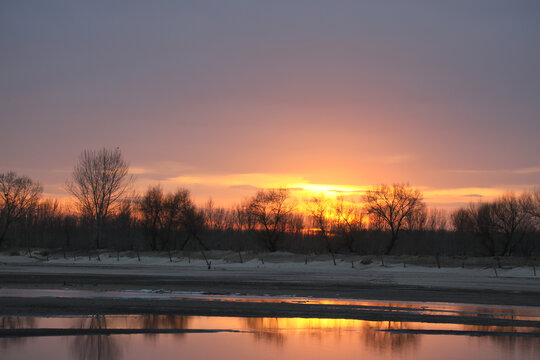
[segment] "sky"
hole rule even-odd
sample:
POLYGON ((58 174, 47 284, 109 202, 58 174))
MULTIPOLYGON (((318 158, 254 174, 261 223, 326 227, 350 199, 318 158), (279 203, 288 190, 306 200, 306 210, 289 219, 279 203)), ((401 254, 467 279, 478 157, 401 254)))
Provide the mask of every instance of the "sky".
POLYGON ((254 193, 257 188, 290 187, 298 197, 321 193, 357 196, 370 185, 405 182, 422 190, 429 205, 449 208, 474 201, 491 199, 505 191, 524 191, 540 186, 540 2, 535 0, 415 1, 321 1, 317 0, 249 1, 38 1, 0 0, 0 172, 14 171, 42 183, 46 197, 66 198, 65 184, 83 149, 120 148, 137 179, 134 186, 140 191, 158 183, 167 191, 186 186, 199 203, 211 197, 219 205, 231 205, 254 193))

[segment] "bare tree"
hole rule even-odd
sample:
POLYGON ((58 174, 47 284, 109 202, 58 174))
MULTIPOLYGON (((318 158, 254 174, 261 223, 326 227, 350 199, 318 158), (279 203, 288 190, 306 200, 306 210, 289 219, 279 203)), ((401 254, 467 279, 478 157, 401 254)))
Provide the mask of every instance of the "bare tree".
POLYGON ((536 222, 540 222, 540 190, 538 188, 530 192, 527 192, 523 194, 520 200, 524 209, 536 222))
POLYGON ((117 254, 117 259, 119 262, 120 251, 124 249, 133 249, 135 241, 136 218, 134 214, 136 210, 137 196, 134 194, 126 199, 122 200, 118 210, 112 220, 111 224, 115 230, 114 235, 114 245, 116 246, 117 254))
POLYGON ((51 231, 54 226, 57 226, 62 215, 58 200, 46 199, 40 201, 28 215, 26 221, 29 228, 33 229, 34 235, 27 241, 28 252, 31 253, 30 249, 34 246, 33 240, 39 239, 39 243, 43 246, 45 243, 46 234, 51 231))
POLYGON ((205 228, 205 220, 204 211, 197 208, 191 198, 189 190, 185 189, 178 189, 175 193, 166 195, 170 203, 169 215, 167 216, 171 217, 171 222, 176 222, 187 232, 188 236, 180 248, 184 249, 191 237, 195 238, 200 246, 205 250, 209 249, 202 240, 201 235, 205 228))
POLYGON ((250 232, 254 230, 256 225, 254 218, 249 210, 251 199, 247 199, 240 204, 235 205, 233 209, 233 229, 237 231, 246 231, 250 232))
POLYGON ((304 229, 304 215, 299 213, 292 213, 289 219, 288 224, 288 231, 292 233, 294 237, 294 241, 298 240, 302 237, 304 229))
POLYGON ((473 233, 481 242, 491 256, 499 255, 510 255, 514 249, 521 241, 529 231, 533 230, 533 217, 528 211, 529 207, 527 193, 519 197, 512 193, 507 193, 492 202, 484 203, 470 204, 468 208, 456 210, 452 215, 452 220, 457 231, 473 233))
POLYGON ((524 198, 520 199, 513 193, 506 193, 495 201, 492 206, 492 222, 495 230, 503 234, 503 248, 500 255, 510 255, 513 250, 531 228, 530 214, 526 210, 526 202, 522 201, 524 198))
POLYGON ((389 186, 383 184, 368 190, 364 196, 365 208, 370 217, 376 222, 382 222, 391 233, 391 240, 385 250, 385 254, 389 254, 393 248, 406 219, 414 214, 422 208, 423 202, 423 198, 420 191, 405 184, 396 184, 389 186))
POLYGON ((213 232, 220 231, 224 231, 228 227, 227 220, 227 212, 225 208, 221 207, 216 207, 212 198, 209 198, 203 210, 205 218, 205 222, 207 230, 213 232))
POLYGON ((409 231, 424 232, 426 229, 428 218, 428 212, 427 207, 424 203, 420 203, 415 211, 412 211, 409 215, 405 217, 404 229, 409 231))
POLYGON ((114 150, 103 148, 99 150, 84 150, 79 157, 79 161, 73 171, 72 179, 66 183, 66 190, 76 198, 80 212, 91 220, 94 226, 95 234, 96 248, 100 248, 100 242, 102 238, 104 224, 111 212, 124 196, 132 183, 133 177, 128 175, 129 167, 127 163, 123 160, 120 150, 117 148, 114 150))
POLYGON ((336 265, 335 255, 330 241, 332 224, 329 201, 322 195, 318 197, 313 197, 306 205, 313 222, 313 225, 318 229, 320 234, 325 241, 327 249, 331 255, 334 265, 336 265))
POLYGON ((162 226, 163 200, 163 192, 160 186, 158 185, 149 188, 139 202, 139 209, 142 217, 143 227, 150 236, 150 246, 152 251, 157 250, 157 246, 158 236, 162 226))
POLYGON ((201 237, 201 235, 205 229, 205 215, 203 210, 196 207, 191 198, 189 190, 185 189, 178 189, 174 196, 178 200, 179 217, 181 225, 189 235, 182 246, 182 250, 184 248, 191 237, 195 238, 200 248, 201 253, 209 269, 211 268, 211 263, 208 259, 204 251, 209 249, 204 243, 201 237))
POLYGON ((8 230, 12 223, 19 220, 34 210, 37 205, 42 192, 42 188, 39 184, 32 181, 29 177, 23 176, 17 176, 15 172, 1 173, 0 176, 0 246, 2 245, 8 230))
POLYGON ((461 233, 472 232, 474 227, 473 220, 470 215, 468 209, 463 208, 459 208, 452 212, 451 216, 451 221, 454 231, 461 232, 461 233))
POLYGON ((448 214, 445 210, 441 209, 434 208, 430 208, 427 212, 427 217, 425 225, 425 230, 434 232, 438 231, 443 231, 447 229, 448 219, 448 214))
POLYGON ((353 202, 346 204, 343 196, 339 196, 336 200, 334 208, 335 214, 337 218, 336 225, 338 232, 345 238, 348 250, 355 253, 355 249, 354 245, 358 234, 363 230, 364 226, 363 222, 364 220, 364 214, 360 206, 353 202))
POLYGON ((277 244, 287 229, 288 223, 294 208, 289 199, 289 192, 286 188, 277 189, 259 190, 254 197, 249 200, 247 206, 247 214, 252 218, 263 235, 267 249, 272 252, 277 251, 277 244))
POLYGON ((468 219, 464 221, 464 225, 469 226, 468 231, 472 232, 477 238, 479 238, 482 244, 487 250, 491 256, 495 256, 497 251, 496 240, 496 231, 493 220, 493 204, 489 203, 484 203, 472 204, 472 202, 466 210, 466 212, 468 219))
POLYGON ((170 251, 171 245, 177 243, 174 241, 174 236, 177 231, 182 225, 182 208, 186 200, 186 196, 189 197, 189 193, 186 194, 187 190, 178 190, 174 193, 165 194, 163 201, 162 223, 163 229, 162 250, 166 249, 170 251))

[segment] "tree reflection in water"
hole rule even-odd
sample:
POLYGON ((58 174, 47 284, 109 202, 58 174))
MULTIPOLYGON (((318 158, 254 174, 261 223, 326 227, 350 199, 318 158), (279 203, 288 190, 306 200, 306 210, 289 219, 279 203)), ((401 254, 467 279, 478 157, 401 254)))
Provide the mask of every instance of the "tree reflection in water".
MULTIPOLYGON (((189 318, 185 316, 169 315, 144 315, 139 318, 140 323, 139 326, 143 329, 185 329, 189 328, 189 318)), ((155 340, 158 334, 144 334, 145 338, 155 340)), ((180 334, 171 334, 176 337, 180 338, 185 336, 186 334, 178 333, 180 334)))
POLYGON ((366 346, 370 347, 382 352, 389 352, 394 354, 398 353, 402 353, 406 351, 412 351, 418 348, 422 335, 416 334, 392 334, 392 333, 379 330, 391 330, 406 329, 410 328, 410 323, 402 322, 393 322, 389 321, 385 322, 376 322, 362 321, 364 331, 360 333, 361 338, 366 346))
MULTIPOLYGON (((83 335, 81 336, 75 336, 71 346, 72 354, 79 359, 84 360, 92 360, 96 359, 103 360, 112 360, 120 357, 121 353, 121 350, 118 344, 116 344, 114 336, 102 335, 83 335)), ((107 317, 102 315, 95 315, 88 318, 80 319, 79 325, 78 327, 82 329, 107 329, 107 317)))
POLYGON ((270 343, 272 343, 277 346, 282 346, 285 340, 285 335, 282 328, 283 324, 283 318, 245 318, 244 320, 247 328, 251 330, 256 330, 253 334, 257 342, 258 341, 264 341, 270 343))
MULTIPOLYGON (((415 352, 420 346, 421 340, 427 335, 410 333, 392 333, 383 330, 423 330, 476 331, 488 334, 486 336, 474 337, 474 341, 483 344, 489 343, 509 353, 523 351, 533 354, 540 353, 540 343, 537 337, 489 335, 489 332, 501 333, 518 332, 534 332, 539 333, 540 329, 531 327, 489 326, 442 323, 441 324, 381 321, 372 321, 337 319, 299 318, 218 318, 215 324, 211 318, 167 315, 105 316, 98 315, 90 317, 64 319, 61 326, 95 330, 120 329, 188 329, 192 326, 204 329, 218 324, 216 328, 238 328, 242 330, 251 330, 255 340, 265 342, 277 347, 283 347, 289 337, 297 338, 302 337, 328 345, 339 346, 340 341, 352 342, 360 347, 370 348, 382 353, 397 354, 408 351, 415 352)), ((112 359, 121 358, 123 350, 121 346, 129 336, 110 335, 78 335, 66 338, 73 357, 83 360, 98 359, 112 359)), ((7 316, 0 318, 0 328, 5 329, 38 328, 50 326, 46 318, 7 316)), ((479 308, 474 311, 481 316, 512 319, 523 319, 527 316, 520 313, 515 314, 508 310, 494 314, 493 308, 479 308)), ((25 346, 26 337, 0 338, 0 350, 5 350, 16 344, 25 346)), ((154 342, 158 339, 157 334, 142 334, 145 339, 154 342)), ((185 340, 186 334, 173 334, 179 340, 185 340)), ((470 309, 463 308, 462 313, 466 315, 470 309)))
MULTIPOLYGON (((479 341, 487 341, 492 343, 508 352, 513 352, 518 348, 522 351, 526 348, 531 354, 540 353, 540 342, 538 338, 534 337, 512 336, 485 336, 479 337, 479 341)), ((526 328, 510 326, 493 326, 474 325, 470 326, 464 326, 464 330, 470 330, 484 332, 540 332, 540 330, 536 328, 531 330, 526 328)), ((498 318, 513 320, 520 317, 520 314, 516 315, 513 309, 505 309, 504 314, 506 315, 497 315, 498 318)), ((487 315, 478 315, 488 317, 490 312, 493 312, 493 309, 488 307, 478 307, 475 311, 481 314, 485 314, 487 315)))
MULTIPOLYGON (((0 329, 10 329, 31 328, 35 328, 36 319, 32 317, 6 316, 4 317, 0 317, 0 329)), ((0 349, 5 350, 9 347, 16 344, 21 344, 25 342, 27 338, 21 337, 17 338, 0 338, 0 349)))
POLYGON ((400 322, 373 322, 357 320, 337 319, 281 318, 246 318, 244 321, 247 328, 255 331, 254 335, 256 339, 272 343, 278 346, 282 346, 285 342, 288 335, 294 334, 298 334, 318 339, 319 341, 330 340, 337 342, 343 338, 359 335, 365 345, 376 349, 380 351, 389 351, 393 353, 416 349, 419 345, 421 335, 413 334, 394 334, 377 330, 398 329, 406 329, 408 324, 400 322))
MULTIPOLYGON (((71 347, 73 353, 78 359, 83 360, 105 359, 112 360, 121 357, 122 352, 120 347, 116 342, 117 336, 111 335, 85 335, 74 337, 71 347)), ((143 315, 136 318, 134 323, 128 321, 127 325, 131 327, 145 329, 184 329, 188 328, 189 319, 183 316, 169 315, 143 315)), ((116 328, 115 323, 122 318, 107 317, 102 315, 96 315, 89 318, 80 319, 78 327, 86 329, 99 329, 116 328)), ((155 341, 157 334, 149 334, 144 334, 145 338, 155 341)), ((174 336, 181 337, 185 336, 185 334, 173 334, 174 336)))
POLYGON ((488 341, 493 343, 507 352, 514 352, 518 349, 524 353, 528 351, 531 355, 540 353, 540 342, 539 338, 532 337, 512 336, 486 336, 479 339, 482 341, 488 341))

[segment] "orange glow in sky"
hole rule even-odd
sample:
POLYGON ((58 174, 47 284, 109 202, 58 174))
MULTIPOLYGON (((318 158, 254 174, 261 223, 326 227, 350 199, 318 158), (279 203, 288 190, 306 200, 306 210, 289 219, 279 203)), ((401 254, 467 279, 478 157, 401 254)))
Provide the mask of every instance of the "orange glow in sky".
MULTIPOLYGON (((244 199, 255 194, 257 189, 280 188, 286 188, 290 190, 291 197, 300 202, 307 201, 312 198, 322 196, 329 200, 334 200, 338 197, 343 197, 346 202, 360 202, 363 194, 372 186, 378 184, 362 184, 364 185, 316 183, 311 182, 303 176, 295 174, 282 174, 249 173, 245 174, 207 175, 188 175, 169 178, 151 184, 161 184, 166 191, 173 191, 180 186, 191 190, 196 201, 201 204, 211 197, 217 205, 229 206, 240 202, 244 199)), ((503 194, 508 189, 485 187, 471 187, 439 189, 418 186, 424 196, 425 202, 430 206, 446 208, 455 208, 456 204, 465 205, 471 202, 491 200, 503 194)), ((136 184, 137 189, 141 192, 145 191, 148 185, 148 180, 139 179, 136 184)))
POLYGON ((508 190, 523 191, 540 186, 539 71, 540 47, 530 45, 540 43, 538 5, 533 1, 485 6, 484 2, 431 2, 428 7, 420 2, 378 2, 350 1, 338 6, 333 1, 288 1, 238 2, 234 0, 202 6, 199 2, 129 3, 129 12, 77 3, 59 8, 40 1, 30 7, 19 1, 3 2, 0 14, 0 45, 3 55, 0 66, 0 173, 12 171, 42 183, 46 197, 67 198, 64 186, 83 149, 119 148, 137 178, 134 189, 143 193, 148 186, 160 184, 168 192, 186 186, 200 205, 211 196, 217 205, 231 206, 254 194, 257 189, 287 187, 299 201, 320 195, 358 199, 370 185, 404 183, 420 188, 429 206, 453 208, 477 201, 488 201, 508 190))

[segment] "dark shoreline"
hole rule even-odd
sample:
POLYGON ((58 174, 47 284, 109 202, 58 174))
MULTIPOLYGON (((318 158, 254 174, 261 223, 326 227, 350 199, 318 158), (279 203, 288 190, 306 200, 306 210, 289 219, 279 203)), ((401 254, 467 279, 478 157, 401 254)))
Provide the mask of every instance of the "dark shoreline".
POLYGON ((453 315, 425 314, 415 310, 397 309, 383 306, 379 308, 345 305, 304 304, 280 302, 272 303, 225 301, 221 300, 177 299, 148 299, 132 298, 128 299, 108 298, 18 297, 0 297, 0 316, 57 316, 80 315, 137 315, 144 314, 190 316, 256 317, 318 318, 349 319, 377 321, 439 323, 484 326, 540 328, 540 321, 532 320, 519 320, 511 318, 465 315, 453 315))
POLYGON ((42 328, 38 329, 32 328, 22 328, 18 329, 0 329, 0 338, 40 337, 53 336, 77 336, 100 335, 125 335, 148 334, 196 334, 219 333, 244 333, 249 331, 245 331, 226 329, 75 329, 71 328, 67 329, 57 328, 42 328))
POLYGON ((412 273, 383 273, 378 268, 363 270, 346 268, 300 267, 270 268, 221 266, 211 270, 196 265, 172 267, 157 265, 110 265, 6 264, 0 267, 0 288, 23 289, 90 290, 99 292, 88 297, 69 295, 63 297, 56 295, 25 297, 21 294, 5 292, 0 298, 0 316, 124 315, 142 315, 146 314, 188 316, 319 318, 350 319, 374 321, 438 323, 516 328, 540 329, 539 317, 515 319, 512 309, 508 310, 509 316, 484 315, 462 312, 449 314, 421 312, 418 307, 410 308, 387 303, 392 301, 433 303, 474 304, 480 313, 497 312, 488 306, 534 306, 533 313, 540 312, 540 283, 535 278, 487 278, 473 274, 468 277, 420 268, 412 273), (289 296, 335 299, 379 300, 378 306, 362 306, 351 304, 299 303, 283 301, 271 302, 242 302, 229 299, 167 297, 170 291, 219 295, 275 296, 289 296), (134 296, 120 297, 100 296, 100 291, 144 290, 159 290, 155 296, 146 297, 134 296))
POLYGON ((197 292, 222 295, 233 294, 262 296, 267 295, 275 296, 288 295, 303 297, 354 299, 425 302, 438 302, 520 306, 540 306, 540 292, 481 289, 472 289, 440 287, 429 287, 372 283, 363 283, 299 281, 285 281, 281 279, 236 277, 225 278, 221 276, 166 276, 135 274, 81 274, 31 273, 0 273, 0 287, 11 288, 26 288, 90 290, 118 290, 163 289, 175 291, 197 292))

